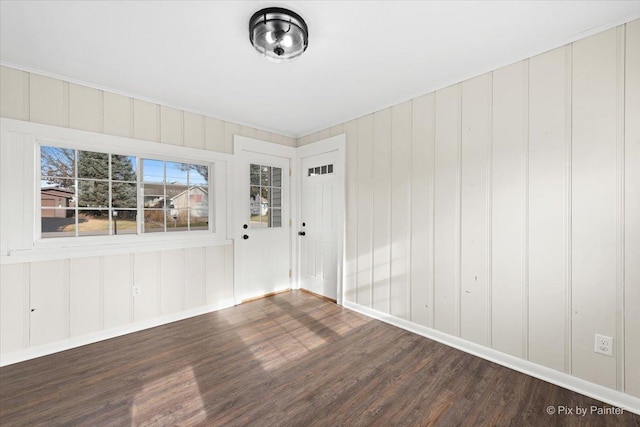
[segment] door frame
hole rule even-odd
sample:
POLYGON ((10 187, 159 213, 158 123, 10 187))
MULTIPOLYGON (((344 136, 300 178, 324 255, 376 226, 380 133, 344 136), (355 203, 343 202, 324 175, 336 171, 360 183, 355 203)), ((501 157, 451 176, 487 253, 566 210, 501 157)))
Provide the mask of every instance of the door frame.
MULTIPOLYGON (((294 288, 293 278, 297 277, 296 264, 292 259, 297 250, 297 234, 293 232, 297 210, 296 198, 297 192, 297 182, 293 178, 296 174, 296 148, 273 143, 234 134, 234 183, 232 187, 234 193, 242 180, 240 163, 246 161, 244 154, 254 153, 284 158, 289 160, 290 177, 289 182, 289 217, 291 221, 291 226, 285 224, 284 226, 289 228, 289 262, 292 272, 289 282, 290 288, 294 288)), ((236 305, 242 303, 238 290, 239 265, 238 261, 240 254, 238 243, 244 233, 241 227, 241 222, 238 214, 242 209, 239 205, 240 198, 231 196, 234 214, 227 222, 227 226, 233 231, 228 233, 228 237, 234 240, 234 301, 236 305)))
POLYGON ((337 185, 337 202, 335 206, 335 217, 338 222, 335 235, 337 264, 337 304, 342 305, 343 298, 344 268, 345 227, 346 215, 345 208, 346 186, 346 134, 339 135, 305 145, 296 148, 295 169, 292 173, 291 185, 295 182, 294 198, 290 202, 295 206, 295 215, 291 215, 293 219, 293 235, 296 245, 291 247, 295 250, 295 262, 291 263, 296 267, 293 273, 295 280, 292 288, 300 289, 301 280, 300 275, 301 251, 297 243, 298 239, 297 232, 299 231, 302 220, 300 217, 302 201, 302 181, 304 174, 302 167, 302 160, 307 157, 333 152, 337 152, 337 162, 334 166, 334 172, 337 185))

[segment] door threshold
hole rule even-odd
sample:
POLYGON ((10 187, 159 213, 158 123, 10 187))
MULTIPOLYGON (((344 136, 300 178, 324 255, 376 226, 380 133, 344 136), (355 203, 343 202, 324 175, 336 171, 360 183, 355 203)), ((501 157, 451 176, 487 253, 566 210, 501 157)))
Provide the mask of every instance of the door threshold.
POLYGON ((242 300, 240 304, 242 304, 265 298, 271 297, 281 293, 289 292, 292 290, 290 289, 283 289, 283 290, 272 292, 262 295, 242 300))
POLYGON ((317 297, 333 303, 337 303, 336 299, 333 299, 316 293, 306 289, 300 288, 299 290, 306 293, 310 294, 317 297))

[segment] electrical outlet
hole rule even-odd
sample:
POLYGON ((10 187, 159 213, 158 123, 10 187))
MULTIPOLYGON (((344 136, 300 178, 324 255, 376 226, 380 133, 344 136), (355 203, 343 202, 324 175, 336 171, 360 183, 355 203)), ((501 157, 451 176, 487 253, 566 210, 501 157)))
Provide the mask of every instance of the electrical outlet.
POLYGON ((595 336, 595 352, 601 354, 609 356, 613 356, 613 338, 597 334, 595 336))
POLYGON ((137 285, 135 285, 134 287, 133 285, 132 291, 133 297, 141 296, 142 290, 141 286, 137 285))

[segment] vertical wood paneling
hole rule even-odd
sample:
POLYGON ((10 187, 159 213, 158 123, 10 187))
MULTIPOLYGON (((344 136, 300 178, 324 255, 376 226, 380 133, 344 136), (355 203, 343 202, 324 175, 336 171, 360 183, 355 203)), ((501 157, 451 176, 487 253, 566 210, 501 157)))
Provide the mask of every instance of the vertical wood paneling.
POLYGON ((30 98, 30 103, 29 107, 30 113, 30 121, 35 122, 64 127, 68 125, 68 113, 69 109, 68 96, 68 83, 55 79, 35 74, 30 74, 30 88, 29 92, 30 98))
POLYGON ((410 198, 411 214, 411 259, 410 268, 411 321, 429 327, 433 327, 433 293, 434 289, 433 276, 433 208, 434 183, 433 176, 434 171, 435 105, 435 94, 431 93, 413 100, 412 113, 411 181, 411 194, 410 198))
POLYGON ((205 117, 205 149, 212 151, 225 152, 225 131, 224 122, 220 120, 212 118, 205 117))
POLYGON ((160 254, 157 252, 143 252, 134 254, 134 286, 140 286, 141 294, 133 298, 133 302, 134 308, 133 312, 134 322, 150 319, 160 315, 159 300, 160 302, 160 254))
POLYGON ((159 142, 160 140, 160 110, 159 105, 136 99, 134 99, 133 106, 133 138, 159 142))
POLYGON ((104 117, 103 106, 102 91, 87 87, 74 84, 69 84, 69 127, 84 130, 96 132, 102 132, 104 127, 103 122, 104 117))
POLYGON ((33 144, 28 136, 18 133, 8 133, 2 143, 0 150, 0 155, 4 159, 13 159, 13 161, 3 162, 3 166, 0 170, 0 191, 4 199, 11 203, 3 203, 0 207, 0 222, 3 231, 0 235, 0 244, 3 255, 7 255, 7 251, 11 250, 30 249, 32 244, 34 214, 33 209, 34 199, 31 190, 35 186, 33 174, 29 172, 33 167, 33 144), (17 180, 22 185, 16 185, 17 180))
POLYGON ((103 308, 102 287, 102 270, 100 258, 96 257, 90 257, 86 258, 70 259, 69 279, 70 313, 70 337, 76 337, 98 331, 102 329, 103 308))
MULTIPOLYGON (((573 131, 572 136, 572 293, 573 315, 572 321, 573 355, 572 366, 574 375, 612 388, 616 386, 616 359, 593 352, 595 333, 616 337, 617 226, 617 120, 616 113, 619 109, 617 94, 617 45, 616 28, 574 43, 573 49, 572 112, 573 131)), ((614 355, 618 344, 614 340, 614 355)))
POLYGON ((372 209, 373 203, 372 195, 373 155, 374 124, 373 115, 368 115, 357 120, 358 137, 357 150, 357 177, 358 181, 357 206, 357 303, 367 307, 371 307, 372 274, 373 264, 373 213, 372 209))
POLYGON ((184 250, 171 250, 160 252, 160 290, 161 314, 165 315, 181 311, 184 306, 184 275, 183 271, 184 265, 184 250))
POLYGON ((233 154, 233 135, 240 135, 240 125, 233 123, 224 121, 224 152, 231 154, 233 154))
POLYGON ((184 145, 183 140, 183 111, 164 106, 160 106, 160 142, 175 145, 184 145))
POLYGON ((391 107, 374 113, 374 118, 372 187, 373 243, 373 271, 372 294, 372 308, 386 313, 390 313, 391 252, 391 162, 392 155, 391 148, 391 128, 392 124, 391 107))
POLYGON ((460 212, 459 154, 460 146, 461 107, 460 102, 460 85, 454 85, 436 92, 435 172, 434 213, 434 231, 435 253, 434 261, 435 275, 435 328, 443 332, 458 336, 459 332, 459 296, 460 212))
POLYGON ((523 280, 525 259, 524 247, 525 227, 526 223, 523 211, 526 199, 523 187, 525 176, 525 164, 523 153, 526 147, 527 132, 526 128, 527 116, 527 60, 496 70, 493 79, 493 126, 492 187, 492 285, 492 346, 497 350, 520 357, 525 357, 524 350, 525 341, 523 315, 525 309, 523 302, 525 289, 523 280))
POLYGON ((37 346, 62 340, 69 337, 69 263, 65 260, 55 260, 57 261, 35 262, 30 264, 30 306, 31 310, 30 317, 30 346, 37 346))
POLYGON ((29 120, 29 73, 2 66, 0 66, 0 116, 21 120, 29 120))
POLYGON ((204 134, 205 132, 204 117, 200 115, 188 112, 184 112, 184 146, 192 148, 203 149, 205 148, 205 139, 204 134))
POLYGON ((28 347, 29 333, 29 273, 28 264, 12 264, 10 265, 0 265, 0 323, 2 326, 2 330, 0 334, 0 346, 3 354, 21 350, 28 347))
POLYGON ((224 245, 225 263, 225 273, 224 292, 223 296, 226 301, 234 301, 234 256, 233 245, 224 245))
POLYGON ((405 319, 410 319, 410 285, 411 217, 411 183, 412 117, 412 103, 409 101, 392 107, 392 141, 393 147, 391 159, 391 257, 390 314, 405 319))
POLYGON ((104 133, 114 135, 128 137, 133 137, 133 99, 120 95, 107 92, 103 92, 104 129, 104 133))
POLYGON ((107 329, 129 324, 132 320, 132 301, 133 271, 133 254, 124 254, 120 255, 107 256, 103 258, 104 284, 103 296, 104 306, 103 311, 104 313, 103 318, 104 328, 107 329))
POLYGON ((357 121, 353 120, 345 124, 346 140, 346 182, 345 205, 345 269, 344 296, 347 301, 356 302, 357 282, 357 230, 358 184, 357 180, 358 174, 358 146, 357 121))
POLYGON ((566 257, 568 241, 567 219, 568 211, 567 200, 568 190, 567 164, 569 160, 567 126, 570 119, 567 115, 567 79, 566 48, 560 48, 530 59, 529 72, 529 334, 529 360, 560 371, 564 370, 565 358, 565 323, 567 306, 566 295, 568 265, 566 257))
POLYGON ((205 256, 206 248, 189 248, 184 250, 184 309, 189 309, 205 305, 206 300, 205 295, 206 263, 205 256))
POLYGON ((462 338, 487 346, 489 342, 488 271, 489 267, 488 248, 488 178, 489 174, 487 162, 491 145, 492 115, 492 74, 485 74, 462 83, 461 183, 461 271, 460 330, 462 338))
POLYGON ((640 309, 640 275, 640 218, 640 119, 640 51, 640 19, 626 24, 625 121, 625 191, 624 195, 625 209, 624 216, 625 246, 624 250, 625 256, 624 262, 625 294, 624 308, 625 322, 624 328, 625 332, 625 392, 640 397, 640 309))
POLYGON ((206 257, 206 287, 205 291, 206 295, 206 304, 211 305, 220 303, 225 298, 224 294, 225 286, 225 246, 214 246, 212 247, 207 247, 205 255, 206 257))

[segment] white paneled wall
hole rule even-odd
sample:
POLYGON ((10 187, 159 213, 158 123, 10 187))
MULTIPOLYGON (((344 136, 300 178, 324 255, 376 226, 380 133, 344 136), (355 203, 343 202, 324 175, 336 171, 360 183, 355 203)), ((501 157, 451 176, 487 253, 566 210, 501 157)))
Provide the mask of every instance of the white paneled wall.
POLYGON ((265 141, 291 146, 296 145, 296 140, 292 138, 165 106, 40 75, 0 66, 0 115, 4 117, 133 138, 222 152, 233 153, 233 134, 261 139, 265 141))
POLYGON ((577 42, 298 140, 301 145, 344 130, 347 136, 346 301, 430 328, 635 396, 640 396, 640 255, 640 21, 635 21, 577 42), (594 353, 595 333, 614 338, 613 357, 594 353))
POLYGON ((640 20, 630 23, 626 25, 625 86, 625 150, 624 167, 625 173, 624 202, 624 244, 624 317, 625 321, 624 350, 625 391, 640 397, 640 309, 640 273, 640 216, 640 186, 629 184, 640 182, 640 119, 640 51, 640 20))
MULTIPOLYGON (((233 304, 233 252, 231 244, 164 251, 130 253, 124 245, 121 254, 18 264, 4 264, 0 266, 0 353, 13 361, 35 348, 62 349, 67 343, 108 336, 115 331, 121 332, 233 304), (140 295, 133 297, 134 286, 140 289, 140 295)), ((234 133, 280 144, 294 146, 296 139, 137 99, 2 66, 0 70, 0 116, 9 118, 194 148, 232 153, 234 133)), ((1 172, 3 181, 9 182, 18 179, 27 190, 34 187, 33 177, 20 178, 25 167, 18 162, 8 162, 1 172)), ((1 215, 1 219, 9 228, 22 230, 33 225, 33 212, 23 215, 1 215)), ((22 152, 24 144, 2 144, 3 156, 32 160, 33 156, 22 152)), ((31 193, 18 185, 6 186, 7 196, 18 203, 31 193)), ((12 242, 11 247, 17 249, 30 246, 32 242, 12 242)))
POLYGON ((140 321, 165 318, 193 309, 213 309, 233 304, 233 252, 229 244, 204 248, 191 248, 174 250, 37 262, 26 264, 6 264, 1 266, 2 350, 4 355, 21 350, 103 332, 119 331, 140 321), (140 295, 132 296, 132 284, 140 287, 140 295))

